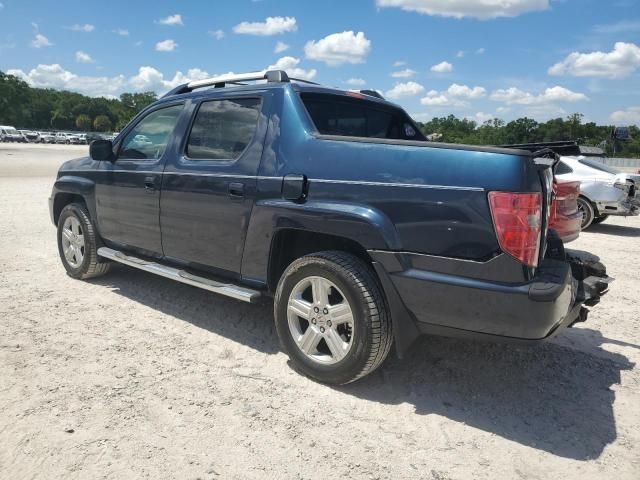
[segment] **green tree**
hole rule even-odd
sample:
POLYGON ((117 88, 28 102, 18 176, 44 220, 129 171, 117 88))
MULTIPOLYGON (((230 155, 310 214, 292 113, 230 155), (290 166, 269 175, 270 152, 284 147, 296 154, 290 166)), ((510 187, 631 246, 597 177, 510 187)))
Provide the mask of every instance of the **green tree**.
POLYGON ((81 114, 76 117, 75 124, 78 129, 82 131, 88 131, 92 128, 92 123, 91 118, 87 115, 85 114, 81 114))
POLYGON ((93 125, 95 131, 102 132, 106 132, 112 130, 112 123, 108 116, 104 115, 98 115, 95 119, 93 125))

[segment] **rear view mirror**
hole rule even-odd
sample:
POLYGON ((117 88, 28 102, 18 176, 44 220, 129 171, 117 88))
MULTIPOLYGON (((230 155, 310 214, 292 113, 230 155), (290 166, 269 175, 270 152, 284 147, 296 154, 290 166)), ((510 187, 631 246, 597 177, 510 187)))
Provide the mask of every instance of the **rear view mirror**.
POLYGON ((94 140, 90 145, 90 156, 93 160, 102 161, 113 160, 113 143, 109 140, 94 140))

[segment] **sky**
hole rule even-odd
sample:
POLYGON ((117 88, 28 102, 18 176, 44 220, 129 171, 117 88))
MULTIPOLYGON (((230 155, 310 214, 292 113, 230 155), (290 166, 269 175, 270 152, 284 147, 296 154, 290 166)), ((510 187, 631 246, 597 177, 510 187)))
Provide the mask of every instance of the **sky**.
POLYGON ((84 1, 0 0, 0 70, 20 77, 33 86, 72 90, 93 96, 117 96, 123 92, 154 91, 161 93, 181 83, 224 73, 280 68, 295 76, 344 89, 377 89, 420 121, 451 114, 481 122, 496 117, 508 120, 525 116, 541 121, 577 112, 585 114, 585 120, 603 124, 640 125, 640 0, 226 0, 84 1))

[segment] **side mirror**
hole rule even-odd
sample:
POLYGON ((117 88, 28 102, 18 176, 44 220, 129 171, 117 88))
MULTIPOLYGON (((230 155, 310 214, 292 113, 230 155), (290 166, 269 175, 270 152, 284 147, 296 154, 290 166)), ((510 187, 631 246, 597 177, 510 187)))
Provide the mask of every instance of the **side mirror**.
POLYGON ((114 156, 113 151, 113 145, 112 141, 108 140, 94 140, 90 145, 90 156, 93 160, 102 161, 109 161, 113 160, 114 156))

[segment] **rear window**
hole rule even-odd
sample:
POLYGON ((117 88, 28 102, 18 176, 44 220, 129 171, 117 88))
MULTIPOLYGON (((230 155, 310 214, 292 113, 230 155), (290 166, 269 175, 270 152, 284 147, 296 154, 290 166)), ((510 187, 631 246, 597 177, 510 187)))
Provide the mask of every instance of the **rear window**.
POLYGON ((577 160, 582 164, 590 167, 607 173, 616 174, 620 173, 620 171, 601 162, 596 160, 588 159, 585 158, 577 160))
POLYGON ((318 132, 324 135, 350 136, 357 137, 408 140, 427 140, 404 111, 362 99, 348 98, 343 96, 327 94, 303 93, 301 98, 318 132))

